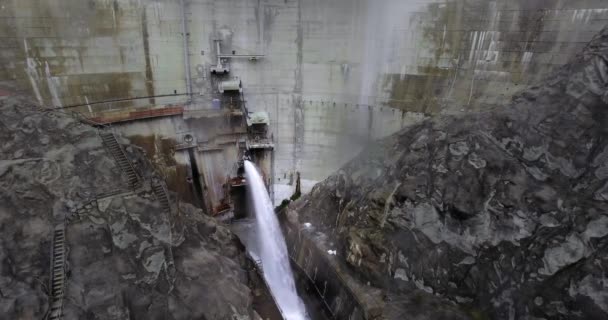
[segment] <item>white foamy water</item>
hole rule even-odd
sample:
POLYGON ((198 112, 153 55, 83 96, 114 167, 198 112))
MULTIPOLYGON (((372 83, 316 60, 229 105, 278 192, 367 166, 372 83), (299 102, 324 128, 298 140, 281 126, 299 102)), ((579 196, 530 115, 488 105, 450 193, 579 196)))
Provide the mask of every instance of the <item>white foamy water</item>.
POLYGON ((244 165, 246 178, 248 182, 248 192, 255 211, 257 230, 257 236, 260 259, 262 264, 263 274, 272 294, 286 320, 303 320, 308 319, 303 302, 297 294, 294 279, 289 261, 288 253, 284 238, 263 180, 256 167, 249 161, 245 161, 244 165))

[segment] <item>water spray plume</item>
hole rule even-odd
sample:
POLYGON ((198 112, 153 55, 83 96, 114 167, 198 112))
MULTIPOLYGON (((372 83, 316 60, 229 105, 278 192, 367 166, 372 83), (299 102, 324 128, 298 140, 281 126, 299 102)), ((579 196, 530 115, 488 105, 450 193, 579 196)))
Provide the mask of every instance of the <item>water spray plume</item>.
POLYGON ((286 244, 262 177, 253 163, 247 160, 244 161, 245 173, 249 185, 248 192, 255 211, 257 231, 257 239, 259 243, 260 255, 264 277, 276 302, 286 320, 303 320, 308 319, 303 302, 298 295, 296 289, 293 274, 290 265, 286 244))

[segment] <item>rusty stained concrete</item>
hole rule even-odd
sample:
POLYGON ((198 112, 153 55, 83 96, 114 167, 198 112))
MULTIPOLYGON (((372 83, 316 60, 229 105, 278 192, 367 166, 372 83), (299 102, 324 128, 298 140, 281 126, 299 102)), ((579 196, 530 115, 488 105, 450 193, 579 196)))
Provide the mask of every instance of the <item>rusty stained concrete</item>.
MULTIPOLYGON (((183 119, 180 115, 171 117, 147 119, 131 122, 115 124, 114 129, 130 140, 134 144, 142 148, 159 173, 165 178, 168 188, 178 194, 181 201, 204 206, 208 213, 225 199, 229 198, 229 189, 225 186, 229 179, 237 175, 237 162, 242 156, 236 142, 247 135, 244 121, 230 120, 225 117, 183 119), (175 150, 176 144, 184 143, 184 137, 187 133, 192 135, 199 148, 193 148, 194 160, 198 169, 203 194, 198 198, 194 184, 187 184, 187 178, 192 175, 192 165, 188 150, 175 150), (211 145, 213 150, 208 150, 211 145)), ((261 165, 267 176, 270 176, 270 166, 266 161, 262 161, 261 165)))
MULTIPOLYGON (((413 3, 394 0, 371 1, 361 0, 290 0, 230 1, 186 0, 186 15, 195 101, 200 107, 207 107, 212 89, 208 68, 215 60, 213 38, 222 38, 223 52, 262 53, 267 57, 256 62, 234 59, 230 63, 232 73, 243 80, 248 107, 253 111, 268 111, 271 117, 271 131, 275 138, 275 170, 277 179, 300 170, 303 179, 316 181, 322 179, 356 154, 370 138, 382 137, 431 114, 479 109, 506 101, 516 91, 567 60, 608 21, 608 3, 600 0, 565 1, 449 0, 423 0, 413 3), (370 112, 362 104, 374 104, 370 112)), ((45 105, 85 104, 81 111, 88 113, 87 102, 111 99, 185 92, 180 4, 167 0, 152 1, 106 0, 52 2, 48 0, 9 0, 2 3, 0 25, 0 78, 17 80, 45 105)), ((168 97, 92 105, 92 109, 126 108, 184 102, 185 97, 168 97)), ((177 135, 177 127, 157 128, 171 137, 177 135)))
MULTIPOLYGON (((17 80, 21 84, 30 88, 42 106, 62 106, 167 93, 183 92, 183 68, 173 68, 169 62, 177 60, 171 53, 181 48, 181 42, 170 32, 176 20, 164 20, 165 14, 169 16, 179 8, 167 0, 162 9, 157 4, 128 1, 82 1, 70 0, 61 2, 26 0, 24 1, 4 1, 1 9, 0 36, 5 44, 0 50, 4 65, 0 73, 0 78, 17 80), (162 74, 162 78, 156 81, 153 74, 162 74)), ((142 106, 158 103, 163 105, 167 101, 150 99, 120 103, 119 107, 142 106)))

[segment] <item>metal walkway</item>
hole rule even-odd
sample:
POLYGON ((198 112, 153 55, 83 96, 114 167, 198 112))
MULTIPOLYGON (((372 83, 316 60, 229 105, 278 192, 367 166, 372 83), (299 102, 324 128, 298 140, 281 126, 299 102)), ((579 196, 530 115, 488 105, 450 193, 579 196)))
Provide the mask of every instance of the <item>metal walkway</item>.
POLYGON ((65 234, 65 228, 63 224, 55 227, 53 238, 51 257, 52 257, 51 263, 50 298, 50 310, 48 318, 50 320, 62 319, 63 301, 65 286, 65 267, 66 257, 65 234))
POLYGON ((104 144, 108 149, 118 164, 122 172, 127 175, 129 186, 134 189, 141 187, 141 182, 137 174, 131 164, 124 151, 122 147, 118 142, 114 134, 110 132, 100 132, 100 135, 104 144))
POLYGON ((106 112, 99 116, 86 119, 88 121, 100 125, 106 125, 114 123, 133 121, 152 118, 182 115, 184 111, 184 106, 167 106, 160 108, 150 108, 142 110, 134 110, 126 112, 106 112))

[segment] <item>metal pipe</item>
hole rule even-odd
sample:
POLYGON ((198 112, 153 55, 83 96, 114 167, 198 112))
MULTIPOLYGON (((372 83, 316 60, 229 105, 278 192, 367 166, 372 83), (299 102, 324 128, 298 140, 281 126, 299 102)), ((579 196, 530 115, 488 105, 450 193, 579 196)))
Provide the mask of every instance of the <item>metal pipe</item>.
POLYGON ((222 66, 221 59, 220 44, 220 40, 216 40, 215 42, 216 44, 216 48, 217 62, 217 66, 220 67, 222 66))
MULTIPOLYGON (((270 194, 273 207, 276 206, 275 201, 274 189, 275 175, 275 159, 274 148, 270 150, 271 154, 271 179, 269 187, 270 187, 270 194)), ((272 141, 273 143, 275 142, 273 141, 272 141)))
MULTIPOLYGON (((250 54, 252 55, 245 54, 218 54, 218 57, 221 58, 262 58, 266 56, 264 55, 260 55, 250 54)), ((218 48, 218 53, 219 53, 219 49, 218 48)))
POLYGON ((143 96, 124 98, 113 99, 89 102, 82 104, 77 104, 59 107, 47 108, 47 110, 52 110, 67 109, 93 105, 109 103, 130 101, 144 99, 163 97, 168 97, 188 95, 188 93, 177 93, 173 94, 165 94, 159 95, 143 96))
POLYGON ((186 21, 184 0, 180 0, 181 9, 182 23, 183 43, 184 59, 185 69, 186 81, 188 97, 188 102, 192 102, 192 89, 190 69, 189 47, 188 45, 187 30, 186 21))

